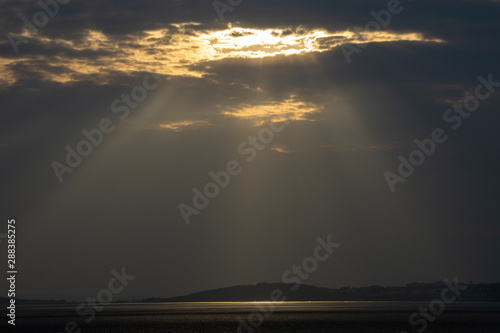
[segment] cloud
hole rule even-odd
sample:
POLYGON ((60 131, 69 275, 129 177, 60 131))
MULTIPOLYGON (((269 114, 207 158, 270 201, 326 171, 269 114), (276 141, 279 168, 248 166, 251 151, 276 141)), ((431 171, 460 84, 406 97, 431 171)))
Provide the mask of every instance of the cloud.
POLYGON ((297 120, 312 120, 315 114, 319 113, 322 109, 322 107, 313 103, 299 100, 296 96, 293 95, 288 98, 281 101, 269 102, 265 104, 252 105, 244 104, 231 109, 222 111, 222 114, 229 117, 254 121, 255 125, 259 126, 266 121, 272 120, 274 121, 297 120))
POLYGON ((234 27, 216 30, 206 28, 200 23, 186 22, 170 24, 166 29, 147 30, 124 36, 108 34, 92 29, 83 30, 77 38, 50 37, 45 35, 35 36, 36 44, 46 53, 32 53, 15 57, 0 57, 0 67, 4 74, 0 80, 0 87, 7 87, 17 82, 21 77, 16 67, 21 66, 34 75, 40 76, 42 80, 68 84, 76 81, 91 80, 98 84, 108 84, 115 73, 154 72, 166 75, 200 77, 208 73, 196 65, 233 58, 241 58, 246 59, 309 54, 325 52, 344 44, 377 43, 404 41, 427 42, 444 42, 439 39, 427 39, 421 33, 369 32, 358 33, 351 31, 330 32, 324 29, 311 29, 300 27, 266 29, 234 27))
POLYGON ((272 149, 270 150, 273 150, 280 153, 289 154, 293 152, 293 151, 289 150, 285 147, 283 146, 275 146, 270 148, 272 149))
MULTIPOLYGON (((26 222, 26 250, 36 255, 25 269, 25 293, 39 290, 72 291, 77 283, 83 296, 101 289, 98 276, 108 277, 110 262, 120 260, 146 277, 132 294, 158 296, 159 292, 169 296, 230 285, 277 279, 297 253, 310 250, 307 240, 332 230, 355 247, 333 268, 311 283, 328 286, 434 280, 445 271, 466 273, 476 281, 500 276, 494 263, 498 247, 497 234, 478 232, 470 238, 477 225, 498 224, 498 130, 498 94, 486 101, 416 174, 396 197, 388 189, 381 172, 398 168, 398 155, 407 156, 415 148, 414 139, 425 139, 433 128, 443 125, 442 112, 462 100, 465 94, 474 91, 477 76, 491 73, 498 82, 499 5, 490 1, 416 1, 405 3, 405 11, 392 19, 387 31, 356 34, 356 29, 373 19, 370 10, 382 10, 387 4, 373 1, 245 1, 226 17, 233 25, 221 25, 210 1, 117 0, 70 2, 15 54, 6 37, 0 42, 1 96, 5 121, 1 123, 0 153, 4 162, 0 167, 7 191, 0 206, 26 222), (208 172, 222 170, 232 158, 242 162, 244 170, 199 217, 187 231, 176 205, 193 199, 192 189, 212 181, 208 172), (60 186, 49 164, 66 159, 65 145, 74 147, 83 139, 82 130, 96 128, 103 117, 110 117, 118 127, 60 186), (112 101, 139 84, 148 71, 169 76, 124 122, 110 109, 112 101), (259 133, 258 125, 284 118, 293 120, 250 165, 237 150, 239 142, 259 133), (435 253, 443 248, 439 235, 450 226, 456 233, 450 247, 472 241, 461 257, 482 259, 442 266, 434 265, 435 253), (387 268, 359 266, 370 274, 351 273, 352 265, 368 248, 372 249, 369 260, 379 266, 377 259, 386 256, 387 268), (340 45, 369 43, 350 65, 346 63, 340 45), (53 276, 64 268, 70 282, 53 285, 53 276), (433 246, 422 252, 412 250, 429 241, 429 235, 437 235, 433 246), (423 258, 431 264, 424 270, 411 264, 423 258), (276 238, 294 246, 294 252, 276 242, 276 238), (126 240, 138 237, 138 227, 147 230, 132 244, 126 240), (402 270, 390 271, 392 262, 402 263, 402 270), (40 257, 54 258, 49 267, 40 257), (50 232, 58 229, 64 240, 50 232), (260 269, 248 271, 249 263, 260 269), (48 241, 59 246, 44 247, 48 241)), ((0 22, 1 31, 20 33, 23 15, 29 18, 41 8, 34 1, 2 2, 6 10, 0 22)))
POLYGON ((162 129, 166 129, 175 131, 179 131, 187 129, 191 129, 200 127, 204 126, 208 126, 212 125, 207 121, 204 121, 198 120, 200 121, 183 121, 160 124, 157 126, 162 129))

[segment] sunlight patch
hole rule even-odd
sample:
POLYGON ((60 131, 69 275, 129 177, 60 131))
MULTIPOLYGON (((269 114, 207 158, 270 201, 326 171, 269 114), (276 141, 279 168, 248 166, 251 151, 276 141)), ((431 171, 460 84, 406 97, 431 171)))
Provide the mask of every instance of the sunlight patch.
POLYGON ((223 111, 222 114, 229 117, 255 121, 254 122, 256 126, 260 126, 265 122, 271 120, 278 122, 288 120, 313 120, 313 115, 322 111, 322 107, 310 102, 306 102, 298 100, 293 95, 289 98, 282 101, 272 102, 267 104, 255 105, 250 105, 246 104, 239 107, 223 111))
POLYGON ((273 150, 280 153, 289 154, 293 152, 291 150, 287 150, 285 147, 281 146, 274 146, 276 147, 271 147, 271 150, 273 150))
POLYGON ((158 127, 162 129, 166 129, 176 131, 181 131, 190 128, 196 128, 204 126, 210 126, 211 124, 207 121, 203 121, 199 120, 201 121, 184 121, 167 123, 163 124, 159 124, 158 127))

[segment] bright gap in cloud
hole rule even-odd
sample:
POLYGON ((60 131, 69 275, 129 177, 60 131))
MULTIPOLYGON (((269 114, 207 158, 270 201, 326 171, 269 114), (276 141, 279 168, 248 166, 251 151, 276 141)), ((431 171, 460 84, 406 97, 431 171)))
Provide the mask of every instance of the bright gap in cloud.
POLYGON ((260 29, 233 27, 220 30, 202 30, 199 23, 172 24, 167 28, 141 32, 133 35, 123 36, 106 35, 101 32, 93 30, 83 31, 80 39, 69 40, 58 38, 51 38, 43 35, 35 37, 37 43, 43 44, 46 49, 54 48, 72 52, 58 52, 56 56, 43 54, 27 55, 20 54, 17 58, 0 58, 0 68, 4 74, 0 80, 0 86, 10 86, 20 78, 12 68, 16 65, 22 65, 26 70, 41 75, 45 80, 63 83, 92 80, 98 84, 105 84, 118 72, 126 73, 147 71, 167 75, 200 77, 207 73, 195 66, 207 62, 219 61, 229 58, 240 58, 244 59, 272 57, 279 55, 297 55, 328 51, 343 44, 352 44, 405 41, 432 42, 444 42, 438 39, 428 39, 419 33, 375 32, 365 32, 358 34, 352 31, 329 32, 323 29, 290 28, 260 29), (75 50, 92 56, 78 57, 70 56, 75 50), (46 62, 46 66, 38 66, 46 62))

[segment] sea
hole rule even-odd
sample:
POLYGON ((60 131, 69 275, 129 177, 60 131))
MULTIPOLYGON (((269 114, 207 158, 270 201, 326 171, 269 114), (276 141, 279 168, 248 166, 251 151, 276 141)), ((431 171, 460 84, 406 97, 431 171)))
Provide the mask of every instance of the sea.
POLYGON ((302 332, 318 333, 323 332, 382 333, 459 333, 463 332, 500 333, 500 303, 458 302, 447 304, 439 302, 327 302, 307 301, 309 302, 181 302, 159 303, 115 303, 96 309, 86 307, 78 309, 79 304, 36 306, 17 306, 15 326, 8 324, 9 317, 5 317, 0 324, 0 332, 67 333, 99 333, 104 332, 115 333, 133 333, 137 332, 152 333, 202 332, 233 333, 281 332, 285 333, 302 332))

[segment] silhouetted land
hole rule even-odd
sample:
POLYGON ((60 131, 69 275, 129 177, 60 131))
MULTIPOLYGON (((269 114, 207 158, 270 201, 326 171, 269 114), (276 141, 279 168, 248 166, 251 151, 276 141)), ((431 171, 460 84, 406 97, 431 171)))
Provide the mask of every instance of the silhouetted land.
MULTIPOLYGON (((431 283, 410 283, 403 287, 387 287, 375 286, 355 288, 345 287, 337 289, 323 288, 307 285, 301 285, 294 291, 294 284, 274 283, 261 283, 253 285, 236 286, 200 292, 194 293, 189 295, 169 298, 149 298, 140 301, 147 302, 213 302, 236 301, 269 301, 272 290, 279 289, 284 293, 287 301, 429 301, 441 297, 441 292, 446 286, 443 281, 431 283)), ((467 289, 463 291, 457 301, 472 302, 500 302, 500 283, 495 284, 467 284, 467 289)))
MULTIPOLYGON (((346 287, 336 289, 324 288, 307 285, 301 285, 294 291, 295 284, 273 283, 260 283, 256 285, 243 285, 204 291, 182 296, 167 298, 148 298, 137 301, 142 302, 192 302, 265 301, 270 300, 271 291, 278 289, 282 291, 287 301, 429 301, 441 297, 441 292, 446 286, 443 281, 431 283, 410 283, 403 287, 388 287, 376 286, 354 288, 346 287)), ((490 284, 476 284, 468 283, 466 290, 462 291, 457 301, 470 302, 500 302, 500 283, 490 284)), ((62 304, 70 303, 63 300, 35 300, 19 299, 15 302, 19 305, 62 304)), ((7 304, 7 298, 0 298, 0 304, 7 304)))
MULTIPOLYGON (((149 333, 214 332, 265 333, 278 332, 295 333, 346 332, 359 333, 416 332, 416 327, 409 322, 412 314, 417 312, 420 307, 428 307, 430 301, 441 298, 441 291, 447 287, 443 282, 429 283, 412 283, 402 287, 387 287, 375 286, 359 288, 348 287, 333 289, 302 285, 294 290, 294 284, 272 283, 260 283, 256 285, 238 286, 200 292, 180 297, 144 299, 138 302, 115 302, 104 307, 97 313, 94 320, 87 322, 88 317, 77 313, 78 304, 63 301, 17 300, 18 314, 15 328, 8 325, 6 320, 0 322, 0 332, 47 333, 64 332, 67 324, 74 321, 83 332, 130 333, 140 332, 149 333), (256 303, 252 302, 270 300, 271 292, 277 289, 281 290, 290 303, 256 303), (259 320, 254 328, 242 326, 242 320, 248 324, 253 320, 259 320), (216 303, 233 301, 237 303, 216 303)), ((500 302, 500 288, 500 284, 467 284, 467 289, 462 291, 457 301, 446 306, 446 310, 429 323, 425 333, 468 333, 473 332, 500 333, 500 302)), ((0 302, 7 302, 4 297, 0 302)))

